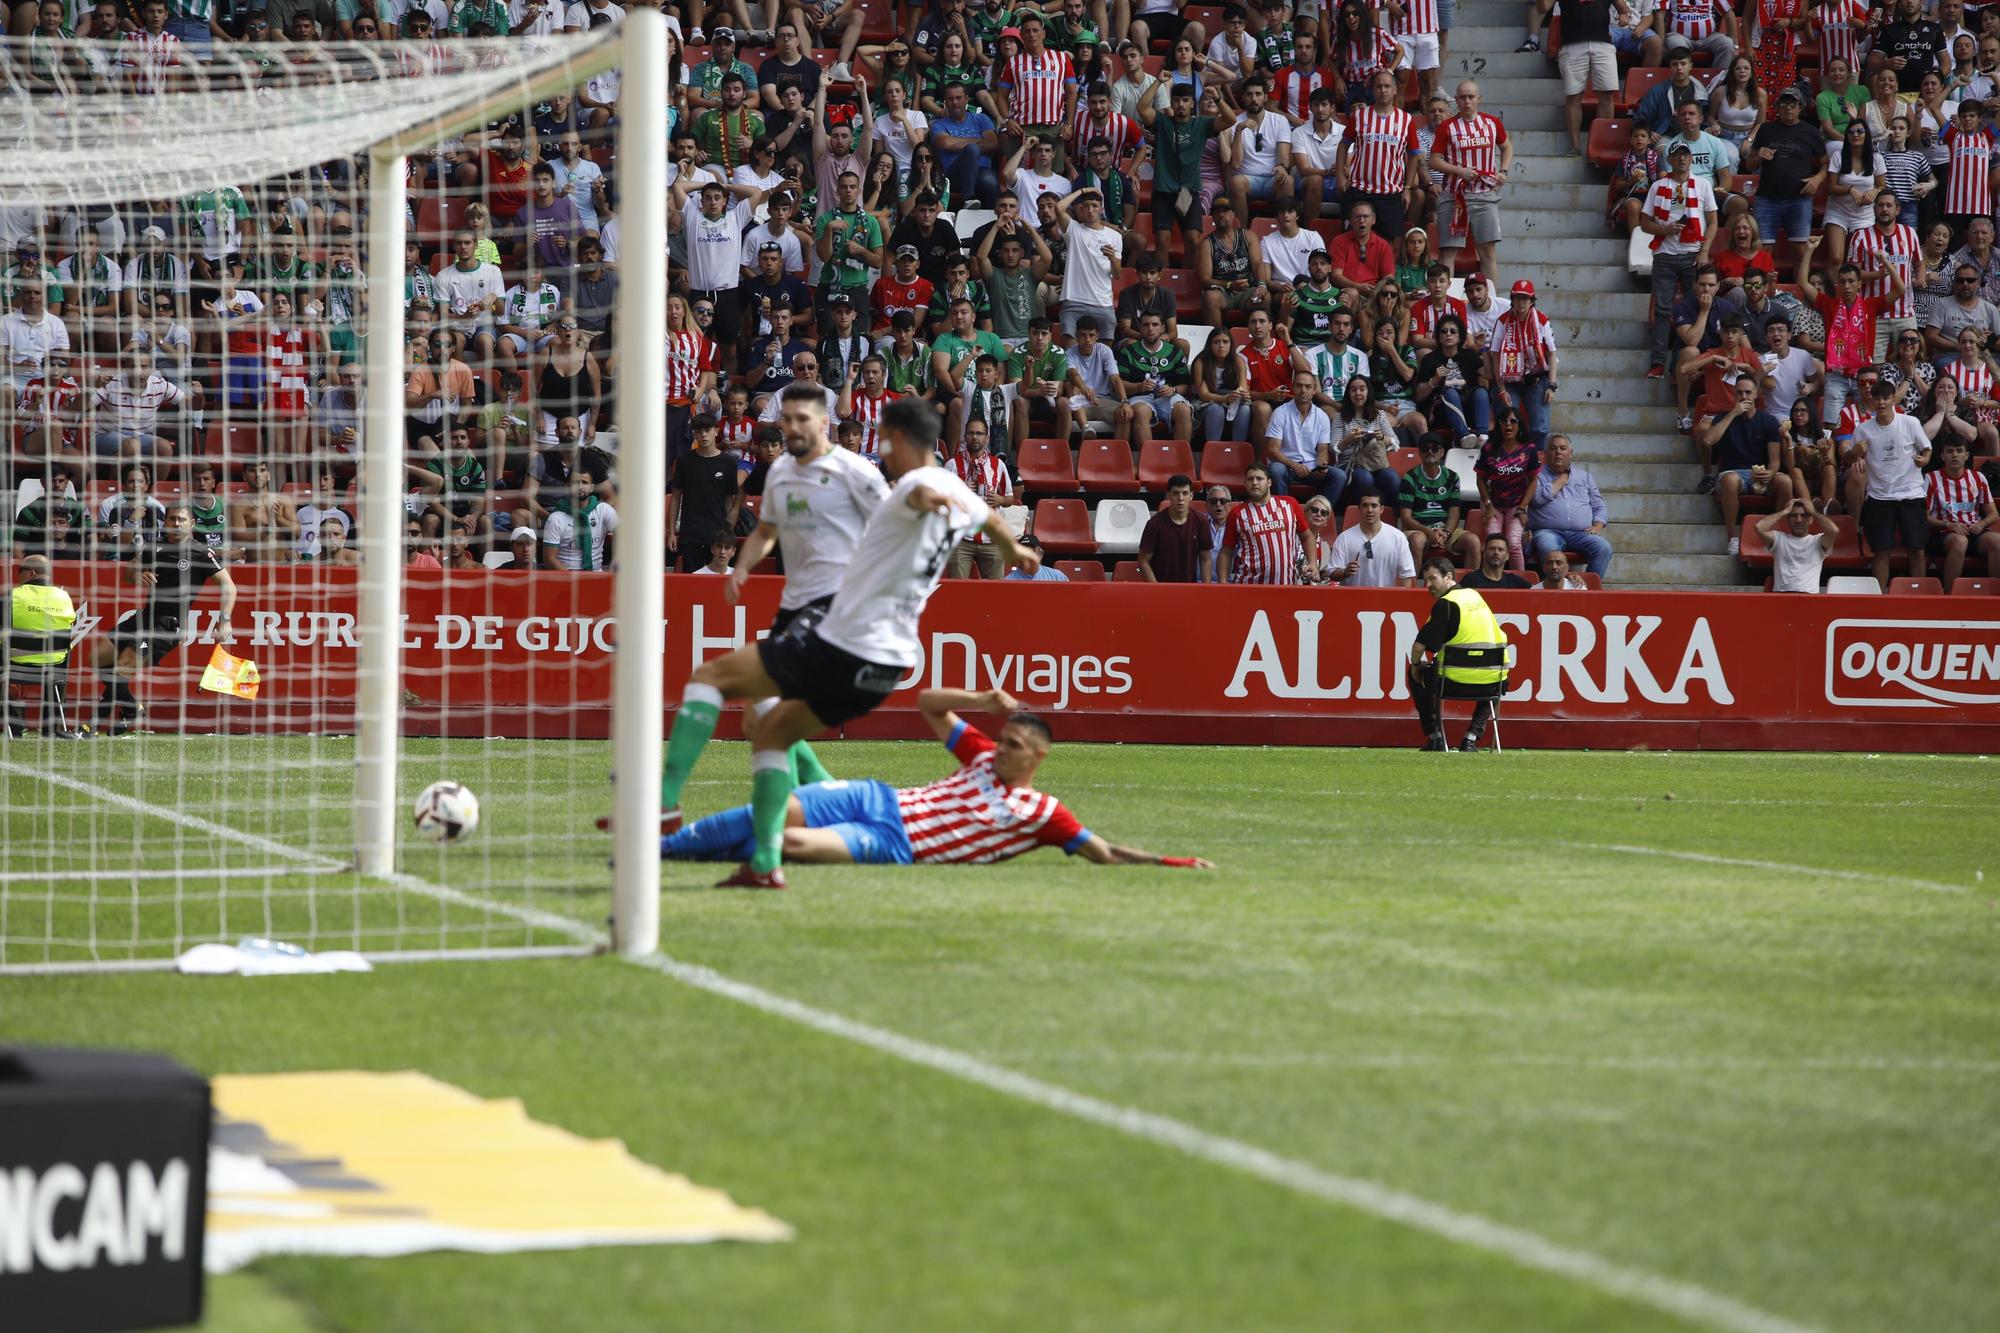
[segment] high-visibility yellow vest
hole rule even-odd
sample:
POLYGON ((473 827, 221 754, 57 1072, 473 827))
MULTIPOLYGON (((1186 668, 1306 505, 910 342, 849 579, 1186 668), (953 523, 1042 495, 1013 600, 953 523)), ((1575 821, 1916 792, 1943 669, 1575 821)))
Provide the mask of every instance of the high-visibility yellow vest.
MULTIPOLYGON (((1445 647, 1487 647, 1504 646, 1507 642, 1506 634, 1477 590, 1455 588, 1444 596, 1457 608, 1459 615, 1457 631, 1445 647)), ((1509 673, 1504 669, 1448 666, 1443 668, 1444 679, 1466 684, 1485 685, 1504 681, 1509 673)))
MULTIPOLYGON (((76 616, 71 599, 63 589, 42 584, 21 584, 13 589, 11 599, 11 622, 14 630, 24 635, 66 634, 74 628, 76 616)), ((10 642, 9 660, 24 665, 49 665, 63 662, 68 656, 68 647, 44 651, 13 653, 10 642)))

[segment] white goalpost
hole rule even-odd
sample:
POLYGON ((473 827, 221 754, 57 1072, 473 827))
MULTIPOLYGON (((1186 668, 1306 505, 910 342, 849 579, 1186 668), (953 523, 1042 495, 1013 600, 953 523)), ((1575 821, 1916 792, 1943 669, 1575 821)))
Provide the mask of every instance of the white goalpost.
POLYGON ((667 29, 659 12, 636 8, 615 29, 552 37, 221 47, 204 63, 163 61, 134 44, 35 39, 0 48, 0 425, 0 529, 8 548, 5 739, 0 739, 0 972, 170 966, 191 945, 252 938, 398 959, 657 948, 664 534, 667 29), (462 784, 481 802, 477 829, 442 845, 416 832, 412 799, 438 780, 462 784))

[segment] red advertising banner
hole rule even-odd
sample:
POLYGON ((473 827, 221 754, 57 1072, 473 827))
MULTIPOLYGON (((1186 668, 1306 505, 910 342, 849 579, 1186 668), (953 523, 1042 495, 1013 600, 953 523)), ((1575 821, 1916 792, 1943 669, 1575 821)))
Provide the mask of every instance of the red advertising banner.
MULTIPOLYGON (((1507 743, 1526 746, 1984 751, 2000 743, 2000 602, 1963 598, 1529 592, 1488 594, 1520 658, 1501 714, 1507 743)), ((883 709, 846 729, 854 736, 919 736, 914 694, 923 686, 1004 687, 1077 739, 1254 744, 1416 744, 1403 664, 1431 600, 1423 591, 951 582, 937 591, 924 622, 925 657, 883 709)), ((607 737, 616 636, 610 576, 453 571, 408 576, 403 623, 407 730, 421 734, 607 737)), ((142 681, 158 725, 210 729, 350 730, 354 692, 356 580, 351 570, 239 566, 234 654, 254 660, 262 683, 255 702, 195 690, 214 639, 217 599, 211 588, 195 604, 196 642, 142 681)), ((666 708, 692 666, 759 633, 777 604, 778 579, 752 579, 742 607, 725 603, 720 579, 678 575, 666 581, 666 708)), ((59 565, 57 578, 83 608, 82 637, 93 639, 140 599, 112 565, 59 565)), ((77 667, 73 697, 95 698, 97 682, 77 667)))

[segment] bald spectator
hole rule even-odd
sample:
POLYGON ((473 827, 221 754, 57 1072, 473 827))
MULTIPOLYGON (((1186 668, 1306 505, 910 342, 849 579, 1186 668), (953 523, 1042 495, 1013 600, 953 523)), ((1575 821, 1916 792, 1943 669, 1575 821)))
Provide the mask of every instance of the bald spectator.
POLYGON ((1608 574, 1613 552, 1610 542, 1602 535, 1608 524, 1608 508, 1590 471, 1573 466, 1573 444, 1567 435, 1558 433, 1549 438, 1526 519, 1533 532, 1533 546, 1538 562, 1545 565, 1551 554, 1572 550, 1584 555, 1589 571, 1603 580, 1608 574))

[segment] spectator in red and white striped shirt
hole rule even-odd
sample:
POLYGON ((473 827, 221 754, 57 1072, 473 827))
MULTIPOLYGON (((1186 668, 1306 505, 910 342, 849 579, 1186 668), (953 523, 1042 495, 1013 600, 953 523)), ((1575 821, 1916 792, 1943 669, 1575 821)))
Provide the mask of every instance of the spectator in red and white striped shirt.
POLYGON ((1067 54, 1046 48, 1046 26, 1040 14, 1030 10, 1022 16, 1019 27, 1024 49, 1001 65, 994 80, 995 91, 1001 94, 1005 116, 1000 128, 1018 141, 1037 135, 1050 141, 1056 148, 1055 171, 1065 173, 1068 167, 1063 153, 1064 127, 1075 119, 1077 88, 1075 68, 1067 54))
POLYGON ((1942 558, 1941 582, 1946 592, 1950 592, 1970 553, 1984 553, 1987 576, 2000 578, 2000 515, 1985 477, 1968 467, 1969 445, 1962 439, 1950 439, 1941 448, 1942 468, 1929 474, 1926 485, 1927 516, 1931 530, 1928 552, 1932 558, 1942 558))
POLYGON ((166 30, 170 9, 165 0, 146 0, 139 11, 142 29, 124 32, 118 56, 118 64, 126 70, 135 92, 159 94, 166 92, 169 69, 180 64, 180 38, 166 30))
MULTIPOLYGON (((1138 864, 1212 869, 1204 858, 1166 856, 1110 843, 1084 827, 1063 804, 1029 785, 1051 749, 1052 731, 1041 717, 1020 711, 1018 701, 1001 688, 982 692, 934 689, 920 693, 917 707, 960 765, 953 774, 925 786, 899 789, 871 780, 813 783, 797 788, 788 800, 782 850, 787 862, 849 864, 988 864, 1053 845, 1097 864, 1138 864), (987 711, 1007 719, 994 740, 957 716, 960 709, 987 711)), ((740 860, 754 848, 750 805, 707 817, 660 841, 663 860, 740 860)))
POLYGON ((1401 235, 1406 219, 1405 188, 1409 181, 1411 156, 1419 154, 1416 119, 1397 105, 1397 74, 1385 69, 1377 71, 1370 83, 1373 103, 1350 111, 1348 122, 1347 178, 1342 207, 1348 209, 1365 200, 1375 208, 1378 227, 1387 234, 1401 235))
MULTIPOLYGON (((990 451, 990 430, 986 422, 976 417, 965 423, 961 450, 951 458, 949 466, 962 481, 992 508, 1010 507, 1019 503, 1012 480, 1004 462, 990 451)), ((976 564, 983 579, 998 580, 1004 576, 1005 570, 997 549, 983 531, 977 531, 961 541, 951 556, 948 573, 954 578, 970 577, 970 568, 976 564)))
POLYGON ((1273 495, 1270 470, 1261 462, 1252 462, 1246 471, 1246 500, 1232 507, 1224 523, 1218 567, 1218 581, 1242 584, 1289 585, 1297 582, 1302 535, 1306 530, 1306 520, 1298 502, 1287 495, 1273 495))
POLYGON ((1515 150, 1500 120, 1480 111, 1481 95, 1477 82, 1468 78, 1459 83, 1456 95, 1457 114, 1438 127, 1428 159, 1428 167, 1447 176, 1447 191, 1439 201, 1434 230, 1442 263, 1455 267, 1456 256, 1468 241, 1477 249, 1481 269, 1496 286, 1500 281, 1497 260, 1497 243, 1502 239, 1499 195, 1507 182, 1515 150))
POLYGON ((1403 52, 1402 67, 1418 71, 1422 95, 1426 98, 1436 89, 1440 64, 1440 23, 1437 0, 1389 0, 1387 29, 1403 52))
POLYGON ((1887 306, 1877 318, 1873 358, 1879 361, 1889 358, 1898 334, 1917 329, 1914 289, 1919 285, 1916 264, 1922 246, 1915 230, 1899 221, 1900 203, 1893 194, 1885 190, 1874 200, 1874 227, 1857 231, 1850 239, 1847 258, 1861 269, 1865 295, 1884 298, 1887 306), (1900 275, 1900 288, 1892 291, 1891 274, 1900 275))

